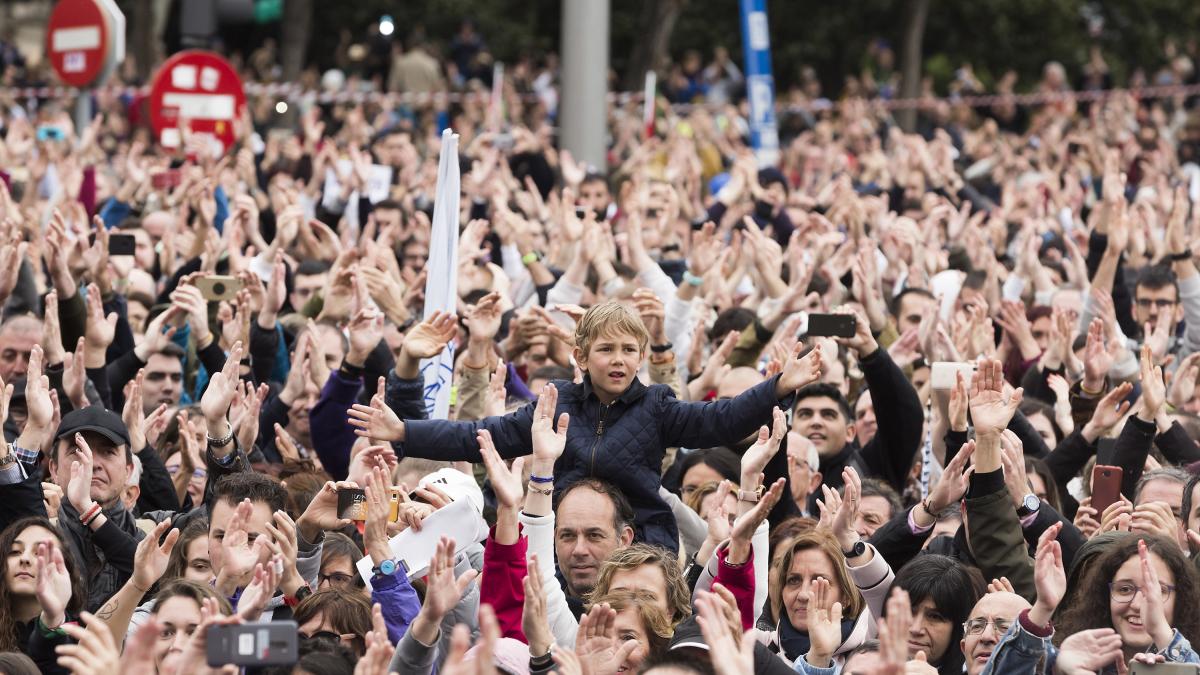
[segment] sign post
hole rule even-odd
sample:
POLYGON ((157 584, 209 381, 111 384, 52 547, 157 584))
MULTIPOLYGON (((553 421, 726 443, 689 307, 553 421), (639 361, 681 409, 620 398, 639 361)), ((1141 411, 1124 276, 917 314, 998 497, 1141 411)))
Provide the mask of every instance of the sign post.
POLYGON ((778 133, 774 107, 774 86, 770 50, 769 25, 766 10, 766 0, 739 0, 748 99, 750 106, 751 139, 759 166, 772 166, 778 164, 780 157, 778 133))
POLYGON ((90 123, 91 116, 90 87, 104 83, 124 59, 125 49, 125 18, 113 0, 58 0, 51 13, 46 30, 46 53, 53 69, 63 83, 80 89, 76 105, 76 128, 79 133, 90 123))
POLYGON ((149 101, 151 123, 158 141, 163 147, 172 149, 179 148, 183 142, 181 123, 186 120, 190 133, 208 138, 215 154, 217 142, 222 152, 228 152, 235 141, 234 125, 245 109, 246 99, 243 84, 233 67, 216 53, 198 50, 188 50, 174 55, 163 64, 154 76, 149 101))

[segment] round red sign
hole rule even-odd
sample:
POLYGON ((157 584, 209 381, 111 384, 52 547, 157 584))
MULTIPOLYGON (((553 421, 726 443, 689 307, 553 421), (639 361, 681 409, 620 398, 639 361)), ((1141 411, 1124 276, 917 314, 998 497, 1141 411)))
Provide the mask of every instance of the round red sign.
POLYGON ((64 83, 77 87, 85 87, 94 83, 104 69, 112 37, 102 9, 96 0, 60 0, 53 9, 47 27, 46 52, 55 71, 64 83))
POLYGON ((174 55, 161 66, 154 77, 149 101, 151 121, 157 139, 163 147, 178 148, 182 142, 181 123, 185 121, 191 134, 210 137, 220 142, 226 152, 235 141, 234 122, 243 112, 246 102, 243 84, 233 67, 216 53, 191 49, 174 55))

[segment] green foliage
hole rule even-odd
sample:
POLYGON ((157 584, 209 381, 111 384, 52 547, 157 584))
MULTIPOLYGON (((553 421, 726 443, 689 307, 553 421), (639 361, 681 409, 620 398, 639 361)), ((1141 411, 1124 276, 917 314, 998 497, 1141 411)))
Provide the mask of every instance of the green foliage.
MULTIPOLYGON (((1136 65, 1152 72, 1162 64, 1164 39, 1174 38, 1181 49, 1189 39, 1200 39, 1200 1, 1185 0, 933 0, 929 13, 923 44, 923 54, 939 87, 964 63, 971 63, 978 77, 988 86, 1011 68, 1019 74, 1022 90, 1033 87, 1046 61, 1060 60, 1075 78, 1086 59, 1091 41, 1084 11, 1097 11, 1106 19, 1099 42, 1119 84, 1136 65)), ((435 44, 448 45, 463 18, 473 18, 497 59, 511 61, 523 52, 558 50, 562 0, 410 0, 401 4, 388 0, 356 0, 352 2, 317 2, 309 56, 327 64, 338 42, 338 29, 345 27, 358 36, 384 12, 393 15, 400 39, 419 26, 435 44)), ((795 82, 802 67, 815 67, 827 93, 836 95, 846 75, 860 73, 868 46, 876 39, 887 40, 899 57, 905 24, 907 0, 771 0, 769 4, 774 70, 781 89, 795 82)), ((670 43, 673 57, 691 48, 710 56, 714 45, 725 45, 740 62, 741 42, 737 0, 686 0, 670 43)), ((663 0, 611 0, 611 67, 621 75, 633 46, 647 31, 639 23, 644 4, 663 0)))

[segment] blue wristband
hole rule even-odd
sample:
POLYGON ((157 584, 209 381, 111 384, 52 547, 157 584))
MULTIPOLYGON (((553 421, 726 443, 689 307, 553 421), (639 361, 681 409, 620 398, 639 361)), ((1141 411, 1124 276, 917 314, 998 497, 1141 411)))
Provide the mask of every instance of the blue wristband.
POLYGON ((701 286, 703 283, 703 277, 692 274, 690 271, 685 270, 683 276, 683 280, 688 284, 694 286, 701 286))
POLYGON ((553 476, 545 477, 535 475, 531 474, 529 479, 531 483, 535 483, 542 484, 555 482, 553 476))

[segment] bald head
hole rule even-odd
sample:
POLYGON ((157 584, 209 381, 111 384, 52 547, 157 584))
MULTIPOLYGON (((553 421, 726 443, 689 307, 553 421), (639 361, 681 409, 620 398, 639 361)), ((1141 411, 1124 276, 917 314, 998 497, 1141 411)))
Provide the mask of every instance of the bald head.
POLYGON ((142 228, 155 240, 160 239, 166 231, 173 228, 175 221, 175 216, 168 212, 164 211, 156 211, 143 217, 141 223, 142 228))
POLYGON ((972 609, 967 620, 968 628, 974 623, 986 623, 981 632, 974 633, 966 631, 961 642, 961 646, 966 662, 967 675, 979 675, 1005 631, 1000 629, 998 622, 1005 628, 1015 622, 1022 611, 1031 607, 1030 603, 1022 597, 1014 593, 1004 592, 991 592, 983 596, 972 609))
POLYGON ((729 370, 721 379, 717 388, 717 398, 732 398, 765 380, 763 375, 753 368, 747 367, 739 367, 729 370))

